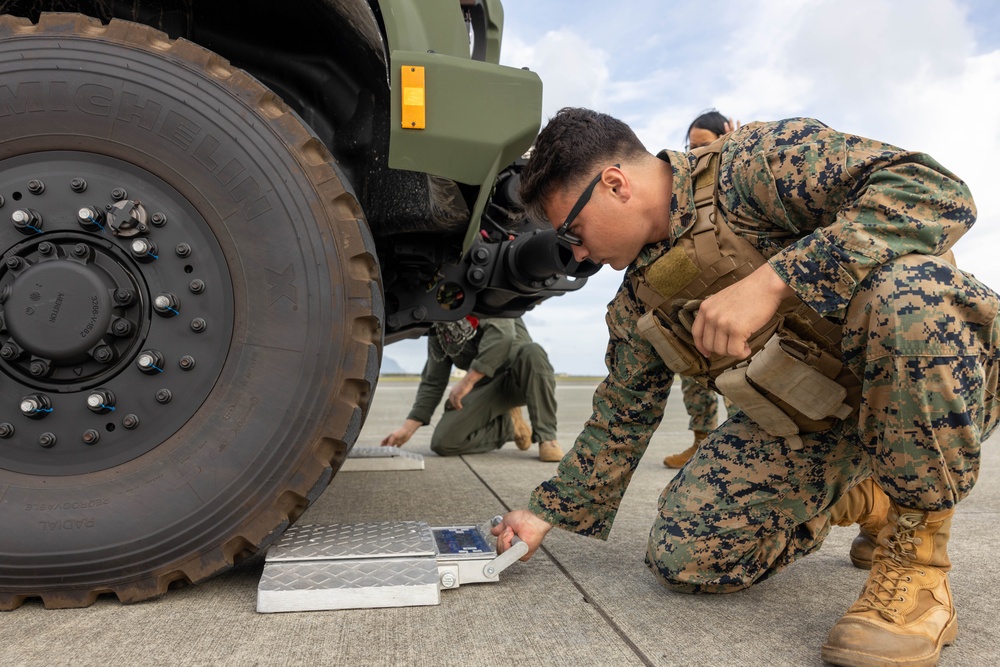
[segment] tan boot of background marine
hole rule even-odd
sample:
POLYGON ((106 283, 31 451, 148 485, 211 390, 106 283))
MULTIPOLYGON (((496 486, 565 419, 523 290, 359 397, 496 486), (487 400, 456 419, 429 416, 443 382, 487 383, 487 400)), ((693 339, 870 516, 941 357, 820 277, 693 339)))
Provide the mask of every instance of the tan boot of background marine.
POLYGON ((518 406, 510 409, 509 413, 513 423, 514 433, 514 441, 518 449, 522 450, 526 450, 530 448, 532 440, 532 428, 524 418, 521 407, 518 406))
POLYGON ((702 431, 693 431, 694 435, 694 443, 688 448, 682 452, 677 454, 669 455, 664 458, 663 463, 667 468, 677 469, 681 468, 693 455, 702 441, 707 437, 707 433, 702 431))
POLYGON ((543 462, 558 462, 563 458, 564 454, 562 449, 557 440, 550 440, 539 443, 539 460, 543 462))
POLYGON ((893 503, 890 508, 889 523, 880 534, 871 572, 859 599, 833 627, 822 649, 822 659, 833 664, 854 667, 932 667, 937 664, 942 647, 953 642, 957 634, 957 621, 946 572, 952 567, 946 550, 953 510, 926 512, 899 507, 893 503))
POLYGON ((861 530, 853 542, 850 551, 850 557, 853 564, 860 569, 871 570, 873 554, 878 535, 888 522, 889 499, 870 476, 854 487, 829 509, 833 525, 848 526, 858 523, 861 530))

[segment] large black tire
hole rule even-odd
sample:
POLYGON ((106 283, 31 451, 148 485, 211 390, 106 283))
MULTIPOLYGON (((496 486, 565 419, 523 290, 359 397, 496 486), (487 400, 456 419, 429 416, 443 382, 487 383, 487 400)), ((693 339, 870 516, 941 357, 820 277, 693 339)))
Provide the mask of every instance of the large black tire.
POLYGON ((50 608, 87 606, 104 592, 130 603, 161 595, 175 582, 199 582, 273 542, 319 495, 341 465, 364 420, 380 364, 383 305, 374 246, 357 201, 328 151, 290 109, 252 77, 202 47, 133 23, 113 20, 109 25, 77 14, 48 14, 35 25, 26 19, 0 16, 0 245, 5 253, 0 268, 0 599, 0 609, 11 610, 33 596, 50 608))

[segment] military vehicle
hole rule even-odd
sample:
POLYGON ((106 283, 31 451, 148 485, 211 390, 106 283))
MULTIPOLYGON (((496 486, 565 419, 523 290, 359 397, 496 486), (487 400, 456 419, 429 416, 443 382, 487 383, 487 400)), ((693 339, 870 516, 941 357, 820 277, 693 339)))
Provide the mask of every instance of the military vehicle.
POLYGON ((518 166, 540 125, 541 82, 532 72, 499 65, 503 12, 498 0, 0 0, 0 496, 0 609, 10 610, 35 597, 51 608, 87 606, 106 593, 128 603, 159 596, 175 585, 198 582, 266 548, 318 497, 336 473, 360 431, 378 378, 382 345, 467 314, 517 316, 546 298, 579 288, 596 267, 576 264, 548 230, 520 215, 516 195, 518 166))

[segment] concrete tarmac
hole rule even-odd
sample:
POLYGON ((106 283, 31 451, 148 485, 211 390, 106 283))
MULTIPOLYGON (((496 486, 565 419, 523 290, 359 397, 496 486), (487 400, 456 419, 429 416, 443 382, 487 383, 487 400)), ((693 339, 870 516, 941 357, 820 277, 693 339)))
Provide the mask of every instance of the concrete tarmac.
MULTIPOLYGON (((855 600, 867 574, 852 567, 847 554, 856 529, 834 528, 822 549, 748 591, 722 596, 688 596, 663 589, 644 567, 643 556, 659 493, 673 473, 662 466, 663 455, 685 449, 691 439, 678 386, 669 400, 666 417, 633 478, 607 543, 553 530, 531 562, 514 564, 495 584, 468 585, 442 592, 439 606, 273 614, 255 613, 256 590, 263 566, 259 557, 200 585, 175 590, 159 600, 127 606, 105 597, 87 609, 47 611, 35 600, 0 616, 0 664, 18 666, 216 665, 483 666, 563 665, 570 667, 614 665, 810 667, 822 665, 819 649, 830 627, 855 600)), ((431 427, 424 427, 406 447, 426 457, 424 471, 343 472, 299 522, 319 524, 417 520, 439 525, 478 523, 507 510, 525 506, 530 490, 554 473, 557 464, 537 461, 537 446, 523 453, 510 444, 492 454, 440 459, 429 451, 431 427)), ((997 541, 1000 453, 996 436, 984 445, 980 482, 957 512, 949 551, 955 567, 950 576, 961 628, 956 643, 942 652, 942 667, 1000 665, 997 541)), ((416 389, 416 381, 382 380, 357 445, 374 446, 405 418, 416 389)), ((595 381, 560 379, 557 388, 560 440, 567 451, 589 413, 595 381)))

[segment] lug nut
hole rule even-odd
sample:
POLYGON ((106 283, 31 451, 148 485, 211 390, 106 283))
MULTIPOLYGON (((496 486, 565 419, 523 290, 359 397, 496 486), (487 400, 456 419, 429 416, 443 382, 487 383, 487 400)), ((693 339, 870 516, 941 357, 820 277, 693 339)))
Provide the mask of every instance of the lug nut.
POLYGON ((79 209, 77 213, 77 221, 86 230, 91 231, 103 228, 105 220, 105 214, 93 207, 87 206, 79 209))
POLYGON ((110 363, 114 357, 114 352, 112 348, 106 345, 102 345, 93 350, 92 356, 95 360, 101 363, 110 363))
POLYGON ((147 374, 163 373, 164 364, 164 360, 163 356, 159 351, 153 350, 145 350, 139 354, 136 360, 136 364, 140 371, 147 374))
POLYGON ((157 227, 161 227, 165 225, 167 221, 166 217, 162 212, 153 213, 150 219, 151 224, 157 227))
POLYGON ((128 195, 126 190, 122 188, 114 188, 111 193, 111 198, 116 201, 120 201, 125 199, 128 195))
POLYGON ((168 293, 163 293, 156 296, 153 301, 153 307, 155 312, 164 317, 172 317, 179 314, 180 303, 175 295, 168 293))
POLYGON ((23 353, 19 347, 12 343, 7 343, 0 348, 0 357, 7 361, 14 361, 23 353))
POLYGON ((203 332, 207 326, 207 322, 202 318, 196 318, 191 321, 191 328, 194 332, 199 333, 203 332))
POLYGON ((43 182, 36 179, 31 179, 27 184, 27 188, 30 193, 35 195, 39 195, 44 191, 45 187, 43 182))
POLYGON ((129 430, 136 428, 139 424, 139 417, 134 414, 129 414, 122 418, 122 423, 123 427, 129 430))
POLYGON ((172 397, 172 394, 169 389, 164 388, 157 391, 155 395, 155 398, 159 403, 164 404, 169 403, 172 397))
POLYGON ((104 414, 115 410, 115 396, 109 389, 95 389, 87 398, 87 405, 88 409, 97 414, 104 414))
POLYGON ((12 213, 11 220, 16 229, 22 233, 30 235, 42 232, 42 223, 41 216, 36 212, 30 209, 18 209, 12 213))
POLYGON ((111 328, 111 332, 116 336, 121 337, 127 336, 132 330, 132 323, 128 320, 122 318, 118 318, 113 321, 111 328))
POLYGON ((192 293, 199 294, 203 292, 205 288, 205 284, 203 280, 199 279, 195 279, 190 282, 189 288, 192 293))
POLYGON ((114 299, 119 306, 130 306, 133 302, 135 298, 135 292, 132 290, 124 288, 120 288, 114 291, 114 299))
POLYGON ((82 439, 85 444, 90 445, 96 444, 100 438, 100 434, 97 430, 93 429, 87 429, 82 435, 82 439))
POLYGON ((85 243, 79 243, 74 246, 72 253, 75 257, 82 258, 87 257, 90 253, 90 249, 85 243))
POLYGON ((179 359, 178 363, 180 368, 185 371, 193 369, 195 365, 195 359, 189 355, 185 355, 179 359))
POLYGON ((130 253, 137 261, 145 263, 150 262, 158 258, 158 254, 156 244, 149 239, 142 238, 138 238, 133 240, 130 246, 130 253))
POLYGON ((51 367, 48 361, 43 359, 36 359, 31 361, 29 368, 31 375, 35 377, 42 377, 48 374, 51 367))
POLYGON ((23 268, 25 263, 23 259, 17 256, 12 256, 7 259, 5 263, 7 268, 12 271, 18 271, 23 268))
POLYGON ((176 246, 175 251, 178 256, 183 258, 187 257, 191 254, 192 250, 190 245, 186 243, 181 243, 176 246))
POLYGON ((75 178, 71 180, 70 185, 71 189, 75 192, 80 193, 86 190, 87 186, 86 180, 79 178, 75 178))
POLYGON ((20 410, 25 416, 35 419, 42 418, 52 411, 50 399, 46 396, 41 394, 33 394, 24 397, 20 404, 20 410))
POLYGON ((43 255, 49 255, 53 253, 54 247, 51 243, 47 242, 43 242, 38 245, 38 252, 43 255))
POLYGON ((8 439, 13 435, 15 431, 13 425, 9 423, 5 422, 0 424, 0 438, 4 439, 8 439))
POLYGON ((38 444, 45 448, 49 448, 55 445, 57 440, 55 434, 48 432, 44 432, 39 436, 38 440, 38 444))

